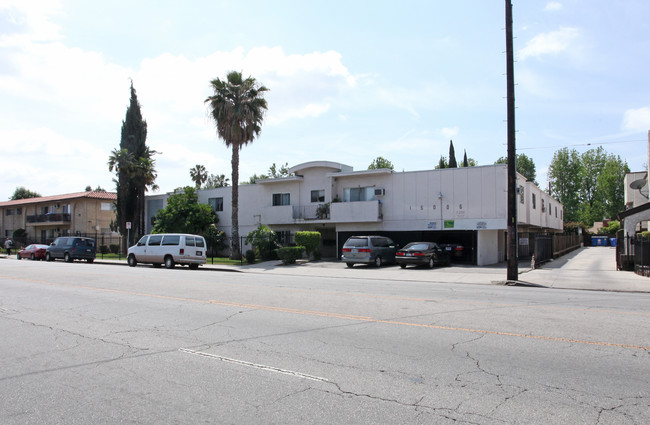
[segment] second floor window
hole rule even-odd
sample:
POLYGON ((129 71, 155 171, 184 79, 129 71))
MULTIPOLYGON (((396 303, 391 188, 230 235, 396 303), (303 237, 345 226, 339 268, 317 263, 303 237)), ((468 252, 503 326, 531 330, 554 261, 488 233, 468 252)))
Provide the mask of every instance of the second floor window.
POLYGON ((311 193, 311 202, 314 203, 321 202, 325 202, 325 191, 323 190, 312 190, 311 193))
POLYGON ((214 211, 219 212, 223 211, 223 199, 222 197, 219 197, 215 198, 210 198, 208 199, 208 203, 212 208, 214 211))
POLYGON ((358 188, 348 188, 344 189, 344 202, 371 201, 375 199, 374 192, 374 187, 360 187, 358 188))
POLYGON ((536 195, 534 194, 532 194, 532 208, 535 209, 536 209, 536 195))
POLYGON ((276 193, 278 194, 273 194, 273 206, 279 206, 290 205, 290 194, 288 193, 276 193))

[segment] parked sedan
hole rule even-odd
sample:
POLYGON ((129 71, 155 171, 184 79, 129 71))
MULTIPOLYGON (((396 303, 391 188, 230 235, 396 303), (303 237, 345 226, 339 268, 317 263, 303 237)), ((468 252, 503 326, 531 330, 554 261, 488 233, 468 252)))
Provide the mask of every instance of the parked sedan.
POLYGON ((443 243, 439 246, 445 251, 452 257, 455 259, 463 259, 465 255, 465 249, 462 244, 454 243, 443 243))
POLYGON ((24 258, 28 258, 32 260, 41 260, 45 258, 46 250, 48 245, 35 244, 31 244, 17 252, 17 259, 19 260, 24 258))
POLYGON ((409 265, 413 265, 420 266, 425 265, 432 269, 436 265, 450 265, 450 255, 440 247, 437 243, 431 242, 413 242, 408 244, 401 249, 397 251, 395 259, 402 269, 409 265))

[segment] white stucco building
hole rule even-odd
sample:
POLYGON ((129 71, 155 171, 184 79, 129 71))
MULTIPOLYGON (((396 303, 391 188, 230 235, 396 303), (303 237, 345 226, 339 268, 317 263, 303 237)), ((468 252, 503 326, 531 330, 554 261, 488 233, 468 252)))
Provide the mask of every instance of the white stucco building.
MULTIPOLYGON (((255 184, 239 185, 239 219, 240 235, 244 236, 263 223, 279 233, 281 239, 297 231, 321 231, 323 244, 321 248, 324 257, 339 256, 342 243, 352 234, 380 234, 390 237, 401 245, 414 241, 425 240, 464 244, 468 262, 480 265, 492 264, 505 260, 507 220, 507 175, 506 164, 462 168, 401 172, 386 169, 355 171, 349 166, 335 162, 316 161, 296 165, 289 170, 294 176, 284 178, 258 180, 255 184)), ((518 222, 520 238, 520 252, 528 253, 528 233, 550 233, 561 232, 563 228, 563 208, 561 204, 518 174, 518 222)), ((231 187, 198 191, 200 202, 212 205, 219 215, 219 227, 231 236, 231 187)), ((147 201, 148 232, 156 212, 165 206, 168 194, 148 196, 147 201)))

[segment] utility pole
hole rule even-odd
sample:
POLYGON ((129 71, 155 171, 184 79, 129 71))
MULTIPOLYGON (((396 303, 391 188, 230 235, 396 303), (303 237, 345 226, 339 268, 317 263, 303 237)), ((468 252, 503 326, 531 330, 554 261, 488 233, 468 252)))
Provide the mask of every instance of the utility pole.
POLYGON ((516 184, 516 159, 515 136, 515 105, 514 70, 513 35, 512 20, 512 4, 511 0, 505 0, 506 12, 506 47, 507 69, 507 150, 508 154, 507 171, 508 192, 507 195, 507 219, 508 223, 507 228, 508 235, 507 242, 507 281, 518 281, 518 244, 517 221, 516 184))

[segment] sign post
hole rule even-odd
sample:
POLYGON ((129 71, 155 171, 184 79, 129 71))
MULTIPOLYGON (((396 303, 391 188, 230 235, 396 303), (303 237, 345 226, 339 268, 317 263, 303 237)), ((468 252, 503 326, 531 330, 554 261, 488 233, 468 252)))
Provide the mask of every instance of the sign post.
POLYGON ((127 230, 127 249, 128 249, 130 237, 131 222, 126 222, 126 224, 125 226, 127 230))

